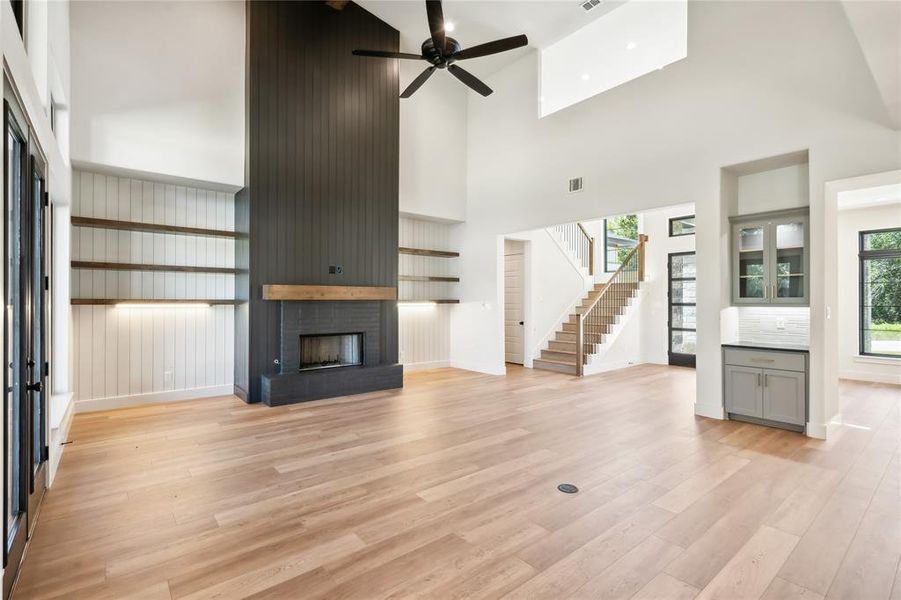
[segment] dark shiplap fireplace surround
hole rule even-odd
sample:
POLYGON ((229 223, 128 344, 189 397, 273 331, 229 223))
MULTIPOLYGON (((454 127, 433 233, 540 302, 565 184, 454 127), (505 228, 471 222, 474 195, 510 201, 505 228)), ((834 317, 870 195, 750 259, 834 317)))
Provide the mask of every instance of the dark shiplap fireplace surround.
POLYGON ((339 11, 322 2, 284 2, 257 0, 246 3, 246 187, 236 195, 236 294, 240 303, 235 312, 235 393, 248 402, 283 404, 403 386, 402 366, 398 364, 397 280, 399 167, 399 81, 396 61, 364 59, 351 55, 355 47, 399 51, 399 32, 351 1, 339 11), (300 371, 300 335, 362 333, 362 364, 300 371), (266 289, 288 286, 345 287, 346 300, 273 297, 266 289), (357 294, 365 288, 392 290, 392 295, 361 299, 357 294))

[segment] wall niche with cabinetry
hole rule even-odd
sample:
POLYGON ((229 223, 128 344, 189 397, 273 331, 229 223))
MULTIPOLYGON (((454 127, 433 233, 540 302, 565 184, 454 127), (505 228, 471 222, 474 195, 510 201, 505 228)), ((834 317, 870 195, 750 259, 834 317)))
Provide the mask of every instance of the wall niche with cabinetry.
POLYGON ((808 306, 810 282, 809 231, 809 187, 807 150, 726 167, 722 170, 724 207, 729 220, 731 305, 736 306, 808 306))

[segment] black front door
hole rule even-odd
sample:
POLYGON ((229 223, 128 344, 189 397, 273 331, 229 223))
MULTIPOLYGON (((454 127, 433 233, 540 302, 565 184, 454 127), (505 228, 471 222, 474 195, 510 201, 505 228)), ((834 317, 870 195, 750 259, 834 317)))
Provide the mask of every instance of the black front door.
POLYGON ((668 356, 670 365, 696 367, 696 264, 694 252, 670 253, 668 261, 668 316, 668 356))
POLYGON ((4 105, 4 276, 4 365, 4 418, 5 434, 4 457, 4 598, 8 595, 16 576, 27 538, 32 529, 46 485, 47 437, 46 349, 45 210, 47 196, 45 166, 35 143, 30 143, 25 120, 17 106, 7 101, 4 105))

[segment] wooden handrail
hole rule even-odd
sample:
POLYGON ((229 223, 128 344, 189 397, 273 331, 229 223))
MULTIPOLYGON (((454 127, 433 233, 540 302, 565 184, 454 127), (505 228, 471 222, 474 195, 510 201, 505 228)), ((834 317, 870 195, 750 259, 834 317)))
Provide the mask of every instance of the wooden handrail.
POLYGON ((618 293, 622 294, 624 290, 611 287, 614 283, 634 283, 622 281, 625 277, 626 269, 637 255, 637 264, 634 269, 630 269, 629 272, 636 271, 635 284, 644 281, 645 265, 645 246, 648 240, 647 235, 640 234, 637 244, 622 261, 620 265, 603 287, 600 292, 587 308, 578 313, 578 319, 576 333, 576 374, 581 377, 583 373, 585 356, 584 349, 585 322, 601 302, 608 300, 608 291, 613 290, 610 295, 618 293))

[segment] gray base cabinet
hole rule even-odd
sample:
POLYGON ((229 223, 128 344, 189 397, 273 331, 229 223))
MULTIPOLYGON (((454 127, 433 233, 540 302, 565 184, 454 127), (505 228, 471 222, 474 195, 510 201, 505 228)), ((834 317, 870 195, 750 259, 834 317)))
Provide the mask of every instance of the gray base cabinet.
POLYGON ((752 349, 724 348, 724 391, 726 411, 731 418, 747 417, 748 419, 778 426, 787 426, 792 429, 803 429, 806 423, 808 406, 807 391, 807 353, 752 349))

